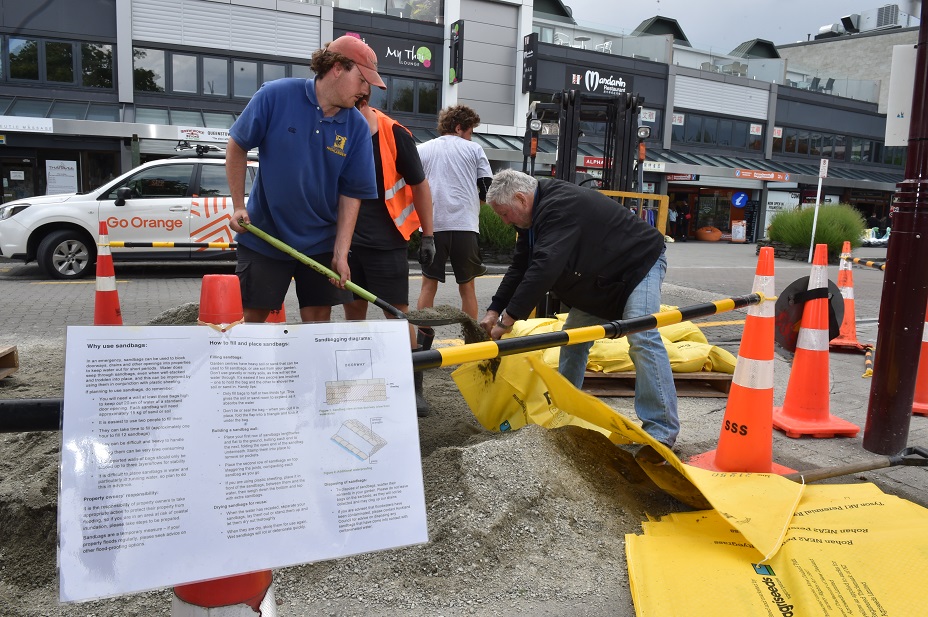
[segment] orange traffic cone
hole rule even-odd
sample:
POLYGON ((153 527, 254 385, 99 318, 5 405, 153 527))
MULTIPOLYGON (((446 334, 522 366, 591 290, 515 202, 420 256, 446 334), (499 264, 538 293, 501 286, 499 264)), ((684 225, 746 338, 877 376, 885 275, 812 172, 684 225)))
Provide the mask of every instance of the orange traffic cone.
POLYGON ((928 415, 928 312, 926 312, 925 324, 922 337, 922 341, 916 381, 916 386, 912 411, 913 414, 924 415, 928 415))
POLYGON ((116 288, 114 267, 108 237, 108 228, 105 221, 99 221, 99 238, 96 268, 96 288, 94 312, 94 325, 123 325, 118 295, 116 288))
MULTIPOLYGON (((752 305, 745 320, 744 330, 717 449, 690 458, 687 463, 704 469, 729 472, 791 473, 795 470, 772 462, 772 425, 775 305, 771 300, 757 305, 752 305)), ((760 251, 752 291, 772 298, 774 294, 774 252, 772 247, 762 247, 760 251)))
POLYGON ((844 241, 840 259, 837 285, 844 300, 844 315, 840 330, 839 336, 830 342, 830 349, 845 351, 864 351, 865 347, 858 342, 856 334, 855 302, 854 296, 850 241, 844 241))
MULTIPOLYGON (((773 425, 795 439, 805 434, 820 438, 839 436, 855 437, 859 431, 859 426, 829 414, 829 352, 828 345, 829 329, 828 298, 827 296, 807 301, 804 307, 794 358, 783 406, 773 410, 773 425)), ((827 289, 827 244, 817 244, 815 250, 808 289, 827 289)))
POLYGON ((285 306, 282 302, 281 308, 277 310, 271 310, 265 322, 266 323, 286 323, 286 315, 285 306))
POLYGON ((236 324, 242 323, 244 319, 240 283, 237 275, 205 275, 202 281, 198 323, 217 327, 223 331, 236 324))
MULTIPOLYGON (((265 617, 276 617, 277 612, 272 585, 272 571, 267 570, 221 578, 203 582, 179 585, 174 588, 175 596, 172 602, 172 614, 176 617, 235 615, 245 614, 241 607, 246 604, 252 611, 265 617)), ((223 330, 243 320, 243 310, 239 279, 234 275, 205 275, 202 281, 199 317, 199 323, 215 326, 223 326, 223 330)))

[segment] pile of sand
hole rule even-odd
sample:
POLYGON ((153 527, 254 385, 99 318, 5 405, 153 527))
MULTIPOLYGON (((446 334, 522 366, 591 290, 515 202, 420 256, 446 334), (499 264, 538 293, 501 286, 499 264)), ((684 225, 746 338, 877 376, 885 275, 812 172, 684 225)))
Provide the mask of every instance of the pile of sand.
MULTIPOLYGON (((472 417, 450 376, 450 368, 427 371, 424 385, 433 413, 419 422, 430 540, 428 544, 278 570, 274 577, 280 617, 311 615, 582 615, 594 617, 634 615, 625 565, 624 535, 640 532, 640 521, 685 507, 656 490, 627 453, 597 433, 571 427, 550 431, 533 426, 505 435, 487 432, 472 417)), ((4 532, 0 537, 0 599, 3 615, 86 617, 170 615, 170 589, 81 604, 59 605, 55 554, 57 537, 57 491, 60 433, 0 434, 0 515, 4 532)), ((38 341, 19 346, 21 371, 0 382, 0 398, 42 398, 62 396, 64 350, 60 341, 38 341)), ((192 311, 179 306, 174 315, 162 315, 160 323, 188 323, 192 311)))

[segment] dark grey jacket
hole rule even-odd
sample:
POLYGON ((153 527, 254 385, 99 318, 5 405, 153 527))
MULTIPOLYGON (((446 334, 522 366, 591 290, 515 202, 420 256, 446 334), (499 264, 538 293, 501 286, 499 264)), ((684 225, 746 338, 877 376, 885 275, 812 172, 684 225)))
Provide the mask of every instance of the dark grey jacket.
POLYGON ((596 191, 559 180, 541 180, 534 201, 531 229, 519 231, 512 263, 490 305, 491 310, 500 311, 505 308, 508 314, 515 319, 525 319, 549 290, 568 305, 609 320, 620 319, 629 295, 658 259, 664 249, 664 239, 658 230, 644 222, 614 200, 596 191))

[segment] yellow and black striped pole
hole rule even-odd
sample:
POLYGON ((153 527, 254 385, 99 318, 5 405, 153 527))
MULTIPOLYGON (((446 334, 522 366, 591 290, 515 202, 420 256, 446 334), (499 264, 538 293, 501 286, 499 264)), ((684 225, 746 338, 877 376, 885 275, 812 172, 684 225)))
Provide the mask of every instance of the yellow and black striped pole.
POLYGON ((111 248, 200 248, 223 249, 232 249, 237 248, 237 243, 233 242, 170 242, 166 241, 160 242, 135 242, 111 241, 105 244, 111 248))
POLYGON ((748 295, 724 299, 630 319, 612 321, 605 324, 513 338, 468 344, 461 346, 412 352, 414 371, 419 371, 550 348, 587 342, 605 338, 618 338, 629 334, 674 324, 695 318, 713 315, 768 301, 775 301, 776 297, 768 297, 761 293, 753 293, 748 295))
POLYGON ((855 264, 883 271, 885 271, 886 263, 884 262, 867 261, 860 258, 854 258, 850 260, 855 264))

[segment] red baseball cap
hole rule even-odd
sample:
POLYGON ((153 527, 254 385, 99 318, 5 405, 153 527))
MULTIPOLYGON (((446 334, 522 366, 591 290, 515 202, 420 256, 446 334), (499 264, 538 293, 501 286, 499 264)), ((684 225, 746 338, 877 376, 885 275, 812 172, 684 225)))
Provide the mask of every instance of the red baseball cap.
POLYGON ((344 35, 333 41, 326 47, 327 51, 338 53, 348 58, 354 62, 367 82, 382 89, 387 89, 385 84, 377 72, 377 58, 374 51, 358 37, 351 35, 344 35))

